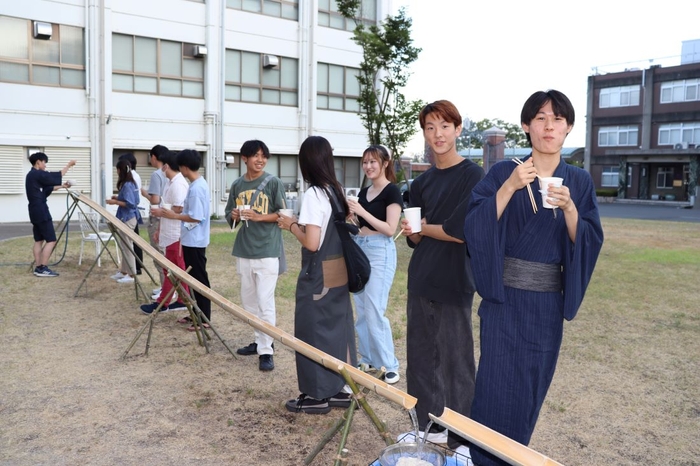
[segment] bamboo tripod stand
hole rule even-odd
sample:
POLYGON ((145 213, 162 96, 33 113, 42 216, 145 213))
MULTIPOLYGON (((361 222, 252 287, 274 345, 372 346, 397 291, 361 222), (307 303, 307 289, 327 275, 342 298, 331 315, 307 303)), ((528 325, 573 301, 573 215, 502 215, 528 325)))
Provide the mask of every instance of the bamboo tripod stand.
MULTIPOLYGON (((348 464, 348 458, 349 452, 345 447, 354 415, 355 411, 359 405, 369 417, 377 430, 379 435, 388 446, 394 443, 393 439, 387 428, 386 424, 379 419, 367 401, 366 396, 370 391, 365 388, 361 390, 351 376, 347 369, 339 365, 338 372, 341 374, 352 391, 352 396, 350 405, 343 414, 343 416, 330 428, 325 432, 321 440, 310 454, 305 459, 304 464, 308 466, 334 436, 338 431, 342 429, 341 437, 334 463, 334 466, 343 466, 348 464)), ((379 374, 379 378, 383 377, 384 371, 379 374)))
MULTIPOLYGON (((139 330, 121 357, 121 359, 125 359, 130 351, 148 327, 148 333, 144 355, 148 355, 152 335, 156 318, 159 315, 164 303, 168 303, 176 291, 189 311, 189 315, 195 330, 200 346, 204 346, 207 353, 210 353, 209 341, 212 339, 207 330, 207 326, 213 332, 235 359, 237 359, 236 355, 212 324, 210 320, 206 317, 190 294, 186 292, 180 280, 174 276, 169 270, 167 275, 173 286, 158 306, 151 314, 148 320, 139 330)), ((189 266, 185 272, 189 272, 191 268, 189 266)))

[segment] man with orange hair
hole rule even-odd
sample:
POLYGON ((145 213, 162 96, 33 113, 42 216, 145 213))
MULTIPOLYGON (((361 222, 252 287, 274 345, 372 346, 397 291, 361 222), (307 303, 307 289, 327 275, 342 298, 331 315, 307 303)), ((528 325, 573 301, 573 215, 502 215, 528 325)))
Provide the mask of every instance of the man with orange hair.
MULTIPOLYGON (((419 399, 416 408, 421 438, 425 435, 430 413, 438 415, 447 407, 465 416, 469 415, 474 391, 475 365, 471 315, 475 288, 464 238, 463 228, 472 189, 484 176, 483 168, 460 156, 456 149, 456 141, 462 130, 462 117, 450 101, 442 100, 427 105, 420 113, 419 119, 425 140, 432 152, 435 164, 412 182, 410 190, 409 206, 421 208, 421 230, 414 233, 406 220, 402 220, 402 232, 413 251, 408 270, 407 329, 407 392, 419 399)), ((464 440, 454 434, 432 429, 427 434, 427 440, 437 443, 447 443, 452 448, 458 448, 464 440)))

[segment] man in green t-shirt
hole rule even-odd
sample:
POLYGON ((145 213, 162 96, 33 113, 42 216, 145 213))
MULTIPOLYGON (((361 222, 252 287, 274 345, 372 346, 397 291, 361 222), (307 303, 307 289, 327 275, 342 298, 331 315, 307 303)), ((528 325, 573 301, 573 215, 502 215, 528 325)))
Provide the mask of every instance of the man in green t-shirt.
MULTIPOLYGON (((244 309, 264 321, 274 326, 276 322, 275 301, 274 297, 279 268, 279 264, 282 241, 281 231, 277 225, 278 211, 285 208, 284 186, 280 179, 265 172, 264 169, 270 156, 269 150, 263 141, 256 140, 245 141, 240 150, 241 157, 246 167, 246 173, 232 183, 225 212, 226 218, 230 225, 239 225, 234 244, 232 255, 237 257, 237 269, 241 279, 241 301, 244 309)), ((240 355, 259 355, 259 370, 270 371, 274 369, 273 354, 273 338, 255 329, 255 342, 237 350, 240 355)))

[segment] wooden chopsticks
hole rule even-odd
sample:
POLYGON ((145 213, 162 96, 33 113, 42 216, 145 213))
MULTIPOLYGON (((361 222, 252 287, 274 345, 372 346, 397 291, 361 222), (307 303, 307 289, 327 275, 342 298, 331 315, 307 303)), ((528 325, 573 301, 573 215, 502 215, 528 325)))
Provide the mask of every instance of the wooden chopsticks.
MULTIPOLYGON (((537 213, 538 209, 537 208, 536 202, 533 195, 530 184, 527 185, 527 190, 529 195, 533 210, 533 213, 537 213)), ((515 157, 511 160, 517 164, 520 165, 524 163, 519 159, 520 158, 515 157)))

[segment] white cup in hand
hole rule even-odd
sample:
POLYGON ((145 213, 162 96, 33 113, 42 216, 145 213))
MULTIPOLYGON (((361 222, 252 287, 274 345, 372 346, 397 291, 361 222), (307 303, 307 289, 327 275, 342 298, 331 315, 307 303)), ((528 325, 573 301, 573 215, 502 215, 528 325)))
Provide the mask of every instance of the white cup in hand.
POLYGON ((540 177, 540 191, 542 198, 542 203, 544 208, 550 209, 554 209, 558 207, 547 202, 548 196, 549 185, 551 184, 555 187, 561 187, 563 182, 563 178, 557 177, 540 177))
POLYGON ((293 217, 294 215, 293 209, 280 209, 279 211, 280 215, 287 217, 293 217))
POLYGON ((76 185, 77 184, 76 180, 70 179, 68 180, 66 180, 65 183, 67 183, 68 187, 71 187, 76 185))
POLYGON ((422 230, 421 221, 421 207, 412 207, 410 208, 405 208, 403 212, 405 217, 409 224, 413 233, 417 233, 422 230))
POLYGON ((170 203, 163 203, 162 206, 163 209, 171 210, 172 206, 172 204, 170 203))

